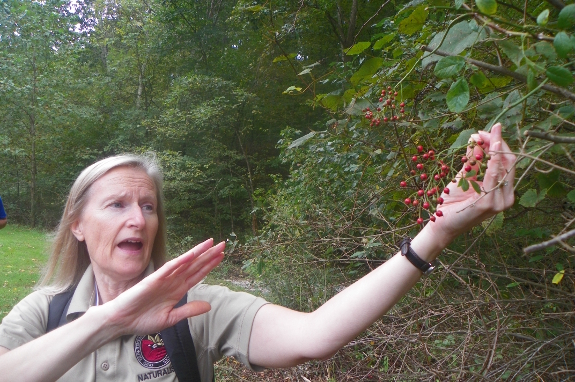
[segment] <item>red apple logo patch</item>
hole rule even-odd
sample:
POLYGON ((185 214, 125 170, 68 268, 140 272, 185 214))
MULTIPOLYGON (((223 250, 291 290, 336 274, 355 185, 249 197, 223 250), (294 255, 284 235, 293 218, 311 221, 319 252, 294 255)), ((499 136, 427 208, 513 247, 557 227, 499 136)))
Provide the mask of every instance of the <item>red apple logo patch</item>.
POLYGON ((153 334, 155 335, 140 336, 136 336, 134 344, 134 349, 136 358, 141 365, 149 369, 159 369, 170 363, 170 360, 160 333, 153 334))

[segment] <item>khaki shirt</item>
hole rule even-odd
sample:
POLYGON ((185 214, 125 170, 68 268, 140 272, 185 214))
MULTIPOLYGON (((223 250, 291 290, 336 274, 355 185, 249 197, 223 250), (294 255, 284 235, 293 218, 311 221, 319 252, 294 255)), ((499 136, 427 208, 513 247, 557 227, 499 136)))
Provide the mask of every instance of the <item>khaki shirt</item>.
MULTIPOLYGON (((254 318, 260 307, 268 302, 244 292, 234 292, 224 287, 198 284, 188 292, 188 301, 199 300, 208 301, 212 308, 210 312, 188 319, 191 334, 193 339, 202 381, 209 382, 213 377, 213 364, 224 356, 232 356, 253 370, 262 370, 249 363, 248 354, 249 339, 254 318)), ((160 336, 156 333, 145 336, 123 336, 106 344, 80 361, 58 380, 60 381, 133 381, 174 382, 178 381, 160 336)), ((0 326, 0 346, 13 349, 45 334, 48 317, 49 304, 54 296, 40 290, 32 293, 19 302, 3 320, 0 326)), ((94 276, 90 265, 81 279, 72 298, 67 314, 68 321, 75 319, 84 313, 95 302, 94 276)), ((146 274, 153 272, 153 264, 149 265, 146 274)))

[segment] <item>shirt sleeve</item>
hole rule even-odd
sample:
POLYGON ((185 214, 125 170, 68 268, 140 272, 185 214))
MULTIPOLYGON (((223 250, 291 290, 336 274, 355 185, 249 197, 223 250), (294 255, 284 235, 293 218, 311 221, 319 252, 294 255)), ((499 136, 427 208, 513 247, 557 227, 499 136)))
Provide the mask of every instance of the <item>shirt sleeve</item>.
POLYGON ((19 302, 8 314, 2 321, 0 325, 0 346, 7 348, 11 350, 35 339, 45 334, 46 329, 49 306, 52 296, 39 291, 35 291, 19 302))
POLYGON ((225 287, 200 284, 188 292, 188 301, 200 300, 210 302, 211 310, 205 314, 189 319, 190 330, 193 338, 201 376, 203 380, 211 381, 213 370, 213 364, 225 356, 231 356, 252 370, 259 371, 263 369, 249 363, 248 347, 253 321, 259 309, 268 302, 263 299, 244 292, 234 292, 225 287))

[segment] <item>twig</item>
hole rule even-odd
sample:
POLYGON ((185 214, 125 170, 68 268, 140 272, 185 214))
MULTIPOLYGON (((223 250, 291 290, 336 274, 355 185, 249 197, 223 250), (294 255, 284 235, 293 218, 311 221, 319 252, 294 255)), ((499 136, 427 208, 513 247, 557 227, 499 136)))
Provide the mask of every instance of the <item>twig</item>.
POLYGON ((526 131, 525 131, 524 135, 538 138, 546 140, 557 143, 575 143, 575 137, 569 137, 553 135, 547 133, 528 130, 526 131))
MULTIPOLYGON (((486 63, 486 62, 476 60, 471 58, 463 57, 463 58, 467 63, 490 70, 491 71, 505 75, 513 78, 524 83, 527 83, 527 77, 523 75, 516 72, 511 71, 506 68, 486 63)), ((541 88, 545 90, 562 96, 575 102, 575 94, 565 89, 554 86, 548 84, 544 84, 541 88)), ((428 52, 432 52, 437 55, 446 57, 451 56, 457 56, 440 50, 435 50, 424 45, 419 48, 428 52)))
POLYGON ((548 247, 553 246, 573 236, 575 236, 575 229, 555 237, 552 239, 538 244, 532 245, 523 249, 524 253, 528 254, 548 247))

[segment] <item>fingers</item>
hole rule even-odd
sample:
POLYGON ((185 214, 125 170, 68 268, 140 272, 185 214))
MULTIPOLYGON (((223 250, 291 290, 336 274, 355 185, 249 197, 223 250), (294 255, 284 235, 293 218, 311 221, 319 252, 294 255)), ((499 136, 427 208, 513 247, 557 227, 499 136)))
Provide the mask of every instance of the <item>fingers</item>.
POLYGON ((187 318, 196 316, 207 312, 211 310, 211 307, 209 303, 205 301, 192 301, 178 308, 173 310, 171 314, 174 324, 182 320, 187 318))

